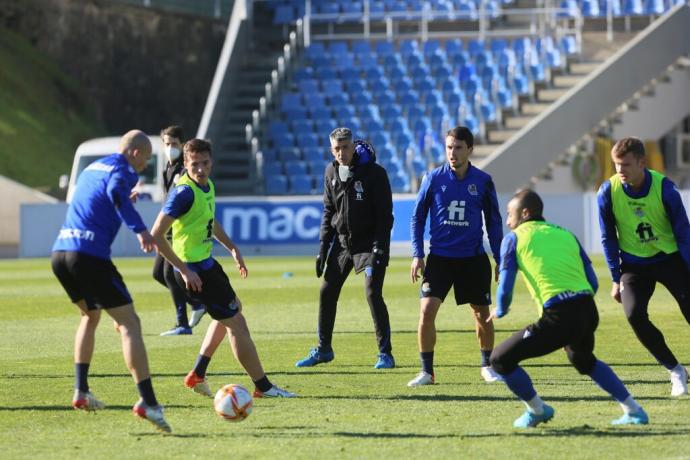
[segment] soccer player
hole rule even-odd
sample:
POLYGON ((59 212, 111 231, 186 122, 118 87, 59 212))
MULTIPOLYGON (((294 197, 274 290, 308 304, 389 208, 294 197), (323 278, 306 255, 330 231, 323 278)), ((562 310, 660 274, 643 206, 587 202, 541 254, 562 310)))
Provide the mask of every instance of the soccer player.
POLYGON ((648 304, 658 282, 665 286, 678 303, 685 320, 690 323, 690 226, 680 195, 674 184, 660 173, 646 168, 646 157, 643 143, 637 138, 630 137, 619 140, 612 148, 611 155, 617 173, 602 184, 598 193, 599 218, 604 251, 612 278, 611 296, 622 305, 628 321, 640 341, 658 362, 670 372, 671 396, 680 396, 688 393, 688 373, 668 347, 661 332, 653 325, 648 316, 648 304))
POLYGON ((384 168, 376 163, 375 152, 369 144, 363 141, 354 142, 350 128, 338 127, 329 136, 331 151, 335 160, 326 167, 324 177, 324 209, 321 222, 319 254, 316 259, 316 277, 324 276, 320 291, 318 326, 318 346, 311 349, 307 356, 296 363, 296 367, 310 367, 334 360, 332 338, 339 296, 343 285, 353 268, 356 274, 363 272, 366 297, 374 323, 378 348, 378 355, 374 367, 378 369, 388 369, 396 367, 392 351, 390 322, 382 291, 389 256, 390 236, 393 223, 392 194, 387 174, 384 168))
MULTIPOLYGON (((173 266, 157 253, 154 263, 153 278, 170 291, 176 311, 176 326, 160 334, 162 336, 187 335, 192 333, 192 328, 198 324, 205 312, 204 306, 188 299, 183 288, 178 285, 175 279, 173 266), (187 303, 190 303, 192 310, 191 323, 187 314, 187 303)), ((166 195, 175 184, 184 171, 184 166, 181 153, 183 134, 181 126, 172 125, 162 130, 160 136, 163 143, 167 160, 163 174, 163 184, 166 195)), ((168 240, 172 236, 168 234, 168 240)))
POLYGON ((495 279, 498 275, 499 252, 502 235, 502 223, 495 190, 491 177, 472 165, 469 160, 473 147, 473 135, 467 127, 458 126, 448 131, 445 140, 447 163, 433 170, 425 176, 419 191, 411 220, 411 231, 413 255, 411 267, 411 278, 413 283, 419 279, 419 271, 423 273, 420 295, 420 317, 418 327, 418 343, 422 367, 421 372, 407 384, 411 387, 433 384, 435 380, 433 365, 436 340, 435 317, 449 290, 453 287, 457 306, 469 303, 474 314, 476 332, 481 354, 481 375, 486 382, 496 381, 500 377, 490 368, 489 359, 494 343, 494 330, 492 321, 488 321, 492 272, 490 262, 485 252, 483 242, 484 234, 482 220, 483 215, 490 245, 496 264, 495 279), (424 256, 424 231, 427 215, 430 215, 430 252, 425 265, 424 256))
POLYGON ((598 313, 593 297, 598 287, 598 282, 590 261, 574 235, 565 229, 545 221, 543 217, 543 203, 538 194, 530 190, 523 190, 514 195, 507 207, 507 225, 512 231, 502 240, 500 278, 497 294, 497 305, 490 318, 501 318, 509 312, 517 270, 521 271, 528 289, 538 306, 541 316, 539 320, 514 334, 495 348, 490 358, 492 367, 501 374, 508 387, 527 407, 526 412, 513 422, 515 428, 529 428, 548 421, 554 416, 554 409, 543 402, 536 392, 528 375, 518 364, 523 360, 548 354, 563 347, 570 361, 580 374, 587 375, 622 406, 624 415, 611 423, 615 425, 648 423, 648 416, 626 389, 624 385, 608 365, 594 356, 594 333, 598 324, 598 313))
POLYGON ((53 246, 52 269, 73 303, 80 309, 81 319, 76 335, 74 352, 76 379, 72 404, 75 409, 90 411, 104 409, 104 404, 91 393, 88 383, 88 373, 94 350, 96 329, 103 309, 114 319, 120 333, 124 357, 128 368, 137 385, 141 398, 132 409, 136 415, 153 423, 160 430, 170 433, 171 429, 165 419, 162 406, 157 402, 151 382, 146 351, 142 336, 140 321, 134 309, 132 299, 121 277, 111 259, 111 247, 122 221, 136 234, 142 250, 148 253, 154 249, 153 239, 131 202, 132 189, 138 182, 137 172, 143 171, 152 153, 151 143, 143 132, 134 129, 123 136, 120 146, 120 153, 107 156, 91 164, 80 175, 74 197, 68 209, 65 221, 53 246))
POLYGON ((246 278, 248 272, 243 259, 238 249, 215 219, 215 189, 210 177, 212 165, 211 143, 200 139, 192 139, 184 144, 183 151, 186 173, 180 177, 175 188, 171 190, 163 209, 159 214, 152 230, 153 238, 160 254, 174 266, 177 283, 185 289, 188 296, 205 305, 209 314, 213 319, 209 327, 202 350, 213 348, 209 354, 199 356, 195 368, 185 379, 185 384, 201 395, 213 396, 205 378, 205 371, 212 354, 227 332, 233 353, 255 384, 254 397, 292 397, 297 396, 272 384, 264 372, 242 311, 242 305, 220 264, 211 255, 214 238, 229 251, 235 261, 241 277, 246 278), (172 246, 165 237, 172 227, 172 246))

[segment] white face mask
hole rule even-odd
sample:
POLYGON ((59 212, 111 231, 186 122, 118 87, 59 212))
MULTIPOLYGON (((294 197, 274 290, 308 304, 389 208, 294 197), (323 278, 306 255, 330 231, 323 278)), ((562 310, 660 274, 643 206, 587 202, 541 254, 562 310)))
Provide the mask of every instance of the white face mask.
POLYGON ((350 170, 349 166, 343 165, 339 165, 338 168, 338 174, 341 181, 344 182, 350 177, 350 170))
POLYGON ((172 146, 166 146, 165 149, 165 154, 169 162, 174 162, 180 155, 180 149, 177 148, 172 146))

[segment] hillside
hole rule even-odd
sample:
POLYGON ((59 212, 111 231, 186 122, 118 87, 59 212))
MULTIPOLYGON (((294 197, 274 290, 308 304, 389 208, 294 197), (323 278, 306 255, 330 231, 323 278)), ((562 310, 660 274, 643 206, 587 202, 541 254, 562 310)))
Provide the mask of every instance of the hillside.
POLYGON ((4 175, 29 186, 52 192, 56 192, 59 175, 69 173, 74 152, 78 144, 88 138, 104 135, 106 131, 96 120, 86 102, 77 83, 65 75, 53 61, 37 52, 26 39, 0 27, 0 140, 0 175, 4 175))

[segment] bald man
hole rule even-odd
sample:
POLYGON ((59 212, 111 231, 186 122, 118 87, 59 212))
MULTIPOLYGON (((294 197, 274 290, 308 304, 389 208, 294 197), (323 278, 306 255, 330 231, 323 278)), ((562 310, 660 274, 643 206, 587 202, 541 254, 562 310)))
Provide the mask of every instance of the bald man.
POLYGON ((133 407, 134 414, 151 422, 161 431, 170 432, 171 428, 165 420, 162 406, 157 402, 151 382, 146 351, 142 336, 139 318, 135 312, 132 300, 121 276, 111 260, 111 246, 123 221, 137 236, 142 250, 147 253, 154 249, 153 239, 130 200, 132 189, 138 182, 138 173, 144 170, 152 154, 152 146, 147 136, 139 130, 131 130, 122 137, 119 153, 109 155, 89 165, 79 177, 73 199, 68 209, 65 221, 53 246, 52 270, 74 304, 78 307, 81 318, 76 334, 74 351, 75 369, 75 389, 72 405, 76 410, 93 411, 102 409, 106 406, 94 396, 89 387, 87 377, 94 349, 96 328, 103 308, 119 326, 124 357, 129 370, 137 386, 141 398, 133 407))

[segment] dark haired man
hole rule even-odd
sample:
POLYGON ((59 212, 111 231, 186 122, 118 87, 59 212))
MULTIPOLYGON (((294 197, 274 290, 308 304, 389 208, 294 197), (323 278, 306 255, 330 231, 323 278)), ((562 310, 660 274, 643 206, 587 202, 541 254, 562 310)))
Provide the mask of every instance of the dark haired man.
POLYGON ((395 362, 392 354, 391 331, 388 313, 382 291, 389 256, 390 236, 393 223, 392 194, 387 174, 384 168, 376 163, 375 152, 369 144, 363 141, 354 142, 350 128, 338 127, 329 136, 334 161, 326 167, 324 178, 324 208, 321 225, 319 254, 316 259, 316 277, 324 276, 320 291, 318 327, 318 346, 310 350, 308 356, 297 362, 296 367, 309 367, 332 361, 334 357, 332 339, 338 300, 342 287, 353 268, 356 274, 364 272, 365 293, 375 327, 378 349, 378 356, 374 367, 378 369, 394 368, 395 362))
POLYGON ((481 376, 488 382, 496 381, 500 377, 490 368, 489 359, 494 343, 493 323, 488 321, 492 272, 490 262, 484 250, 483 220, 486 224, 486 230, 496 266, 495 274, 497 279, 502 226, 494 184, 490 176, 472 165, 469 160, 473 147, 473 135, 467 127, 458 126, 448 131, 445 140, 447 163, 426 174, 421 185, 411 221, 411 232, 413 255, 411 267, 411 278, 413 283, 419 279, 419 271, 423 273, 420 295, 420 316, 418 328, 418 341, 422 370, 407 386, 413 387, 435 383, 433 364, 436 339, 435 319, 441 304, 453 286, 457 306, 469 303, 474 313, 476 333, 481 353, 481 376), (424 256, 424 231, 427 215, 430 215, 430 252, 425 265, 424 256))
MULTIPOLYGON (((174 276, 174 268, 158 253, 154 260, 153 276, 158 282, 169 290, 176 310, 176 323, 174 327, 160 334, 161 336, 184 335, 192 333, 192 328, 198 324, 205 312, 203 305, 189 301, 183 289, 178 286, 174 276), (190 303, 192 310, 192 318, 190 323, 187 313, 187 303, 190 303)), ((175 186, 177 181, 184 171, 184 167, 182 154, 183 132, 181 126, 172 125, 161 130, 160 136, 164 146, 165 155, 167 160, 163 174, 163 184, 166 197, 171 187, 175 186)), ((172 235, 168 233, 169 241, 172 235)))
POLYGON ((651 322, 648 315, 648 304, 658 282, 664 285, 678 303, 684 318, 690 322, 690 226, 682 200, 674 184, 659 172, 647 169, 644 145, 638 138, 629 137, 620 140, 612 148, 611 157, 615 166, 616 174, 603 183, 598 192, 599 218, 604 251, 613 281, 611 296, 622 305, 628 321, 640 341, 656 360, 669 371, 672 386, 671 396, 680 396, 688 393, 688 372, 678 361, 666 343, 662 334, 651 322))
POLYGON ((213 396, 205 378, 205 371, 213 353, 227 332, 233 353, 255 384, 254 397, 292 397, 296 395, 273 385, 265 374, 242 311, 242 305, 222 267, 211 255, 214 238, 233 255, 240 277, 246 278, 248 271, 239 250, 215 219, 215 187, 210 177, 212 166, 211 143, 200 139, 193 139, 185 143, 183 150, 185 173, 170 194, 152 229, 152 234, 158 250, 175 268, 175 278, 190 298, 204 304, 213 320, 209 326, 195 369, 185 378, 185 384, 198 393, 213 396), (166 235, 172 226, 172 247, 166 238, 166 235), (207 347, 213 348, 211 352, 204 353, 207 347))

